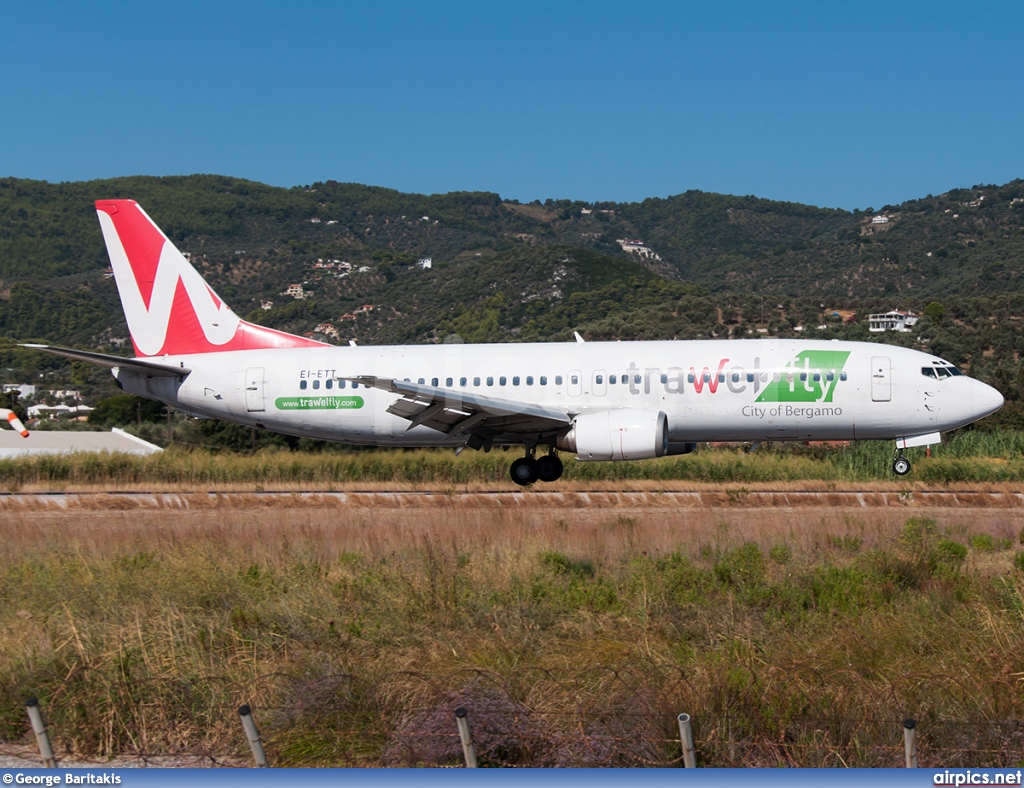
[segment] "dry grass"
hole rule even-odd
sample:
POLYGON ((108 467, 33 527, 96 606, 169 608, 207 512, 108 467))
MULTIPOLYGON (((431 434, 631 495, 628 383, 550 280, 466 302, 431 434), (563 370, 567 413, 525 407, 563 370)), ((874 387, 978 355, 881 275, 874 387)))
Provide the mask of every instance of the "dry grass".
POLYGON ((869 508, 748 506, 736 495, 715 506, 622 505, 597 493, 554 507, 524 493, 515 505, 482 504, 472 496, 396 497, 359 506, 313 499, 283 507, 244 495, 183 509, 6 509, 0 527, 0 739, 19 740, 27 734, 19 702, 38 693, 63 749, 88 755, 183 752, 245 755, 234 706, 252 702, 276 764, 445 763, 459 757, 449 707, 466 704, 486 733, 481 753, 488 763, 662 765, 678 758, 672 723, 679 710, 695 715, 700 760, 707 765, 897 765, 900 718, 910 714, 922 720, 922 763, 1012 765, 1024 751, 1006 722, 1024 713, 1018 678, 1024 674, 1024 575, 1015 563, 1024 509, 879 506, 869 508))

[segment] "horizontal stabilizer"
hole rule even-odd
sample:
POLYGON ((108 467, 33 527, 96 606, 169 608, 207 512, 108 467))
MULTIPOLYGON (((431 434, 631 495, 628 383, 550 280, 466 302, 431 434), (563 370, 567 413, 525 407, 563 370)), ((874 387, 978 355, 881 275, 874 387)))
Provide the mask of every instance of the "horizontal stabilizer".
POLYGON ((185 378, 191 373, 191 369, 181 366, 176 366, 146 360, 129 358, 39 344, 20 344, 21 347, 38 350, 73 360, 82 361, 110 368, 120 368, 129 369, 146 375, 150 377, 168 377, 185 378))

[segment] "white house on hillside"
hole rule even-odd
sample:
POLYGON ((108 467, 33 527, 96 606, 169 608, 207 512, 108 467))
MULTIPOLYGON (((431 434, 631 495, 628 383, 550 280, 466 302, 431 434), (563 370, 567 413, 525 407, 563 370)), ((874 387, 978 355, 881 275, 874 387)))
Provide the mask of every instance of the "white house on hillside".
POLYGON ((897 310, 892 310, 888 312, 869 315, 869 331, 874 332, 894 331, 907 333, 918 322, 918 316, 911 312, 905 312, 897 310))

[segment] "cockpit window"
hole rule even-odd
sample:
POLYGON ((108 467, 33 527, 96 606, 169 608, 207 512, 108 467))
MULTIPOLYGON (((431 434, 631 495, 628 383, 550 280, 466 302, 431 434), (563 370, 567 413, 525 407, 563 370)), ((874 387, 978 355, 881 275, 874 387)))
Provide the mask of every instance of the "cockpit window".
POLYGON ((922 367, 921 371, 924 376, 940 379, 956 376, 961 376, 964 374, 956 367, 947 363, 937 362, 933 362, 933 365, 929 367, 922 367))

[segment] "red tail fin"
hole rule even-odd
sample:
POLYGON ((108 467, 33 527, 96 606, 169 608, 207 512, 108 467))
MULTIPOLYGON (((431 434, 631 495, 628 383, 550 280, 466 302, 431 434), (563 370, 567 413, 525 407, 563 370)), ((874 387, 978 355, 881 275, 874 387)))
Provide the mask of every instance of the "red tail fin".
POLYGON ((127 200, 96 201, 97 212, 133 343, 138 356, 175 355, 266 348, 284 348, 324 346, 318 342, 243 321, 226 305, 135 201, 127 200))

